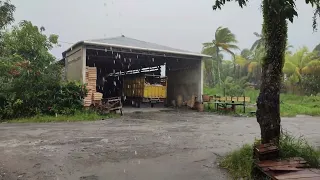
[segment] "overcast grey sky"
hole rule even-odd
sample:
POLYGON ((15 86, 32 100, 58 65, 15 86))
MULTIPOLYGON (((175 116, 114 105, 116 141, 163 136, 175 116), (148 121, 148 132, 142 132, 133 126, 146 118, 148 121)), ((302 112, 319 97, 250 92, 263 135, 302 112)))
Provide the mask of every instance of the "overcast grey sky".
MULTIPOLYGON (((202 42, 211 41, 214 37, 215 30, 220 26, 228 27, 236 36, 239 42, 240 48, 249 48, 256 39, 252 32, 261 32, 262 17, 260 7, 260 0, 251 0, 248 6, 243 9, 239 8, 236 3, 228 3, 222 10, 216 11, 211 10, 214 0, 105 0, 11 0, 17 7, 15 15, 16 23, 22 20, 30 20, 36 25, 45 27, 47 32, 60 35, 61 47, 55 48, 52 52, 56 57, 61 58, 61 53, 72 45, 64 42, 74 43, 81 40, 112 37, 124 34, 125 36, 172 47, 196 52, 200 52, 202 47, 202 42)), ((298 0, 297 4, 299 16, 294 23, 289 25, 289 43, 296 48, 306 45, 310 49, 314 49, 315 45, 320 43, 320 32, 313 33, 312 26, 312 9, 309 5, 305 5, 304 1, 298 0)))

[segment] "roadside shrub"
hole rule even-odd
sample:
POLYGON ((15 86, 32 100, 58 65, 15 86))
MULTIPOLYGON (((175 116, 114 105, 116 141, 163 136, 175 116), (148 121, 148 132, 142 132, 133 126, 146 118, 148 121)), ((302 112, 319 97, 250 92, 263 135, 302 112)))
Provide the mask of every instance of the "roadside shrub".
POLYGON ((32 64, 28 61, 22 61, 20 58, 20 61, 8 61, 2 60, 2 64, 0 64, 2 72, 0 77, 1 81, 0 94, 0 120, 24 117, 28 117, 40 114, 45 114, 49 115, 58 114, 72 114, 76 111, 82 109, 82 100, 86 94, 86 90, 84 86, 78 83, 70 82, 65 83, 61 82, 61 67, 57 64, 51 64, 45 67, 42 67, 37 64, 32 64), (6 61, 6 67, 4 64, 6 61))
POLYGON ((77 111, 83 109, 83 103, 82 101, 86 94, 86 90, 84 86, 80 84, 73 82, 65 83, 47 86, 42 87, 42 89, 33 89, 33 92, 28 94, 24 96, 17 96, 18 93, 11 91, 12 95, 7 96, 7 99, 1 98, 0 115, 0 120, 7 119, 26 117, 28 117, 40 114, 53 115, 57 114, 68 115, 73 114, 77 111))
POLYGON ((320 93, 320 76, 318 75, 306 75, 302 77, 301 85, 304 93, 307 95, 318 95, 316 94, 320 93))

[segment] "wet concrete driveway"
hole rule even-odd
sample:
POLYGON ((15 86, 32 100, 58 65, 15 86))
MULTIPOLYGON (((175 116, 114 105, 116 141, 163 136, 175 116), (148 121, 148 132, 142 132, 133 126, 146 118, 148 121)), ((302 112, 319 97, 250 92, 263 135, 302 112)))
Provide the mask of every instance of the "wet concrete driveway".
MULTIPOLYGON (((172 111, 170 112, 149 112, 128 114, 118 119, 112 119, 104 121, 69 123, 23 124, 0 124, 0 179, 49 179, 94 180, 127 180, 131 179, 142 180, 188 180, 229 179, 225 171, 218 168, 217 159, 226 153, 239 147, 243 144, 253 142, 255 137, 259 137, 259 127, 254 118, 244 118, 224 116, 188 111, 172 111)), ((284 128, 298 135, 304 134, 310 142, 316 146, 320 146, 320 117, 300 117, 298 118, 282 118, 284 128)))

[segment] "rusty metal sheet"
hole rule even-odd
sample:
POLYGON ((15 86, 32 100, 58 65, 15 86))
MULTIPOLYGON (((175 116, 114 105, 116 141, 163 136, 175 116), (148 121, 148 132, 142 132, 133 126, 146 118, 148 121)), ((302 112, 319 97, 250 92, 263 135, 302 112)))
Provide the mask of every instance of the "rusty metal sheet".
POLYGON ((308 167, 307 164, 294 164, 293 166, 291 165, 276 166, 270 167, 265 167, 261 168, 262 170, 267 172, 268 171, 295 171, 304 170, 301 168, 306 168, 308 167))
POLYGON ((309 170, 315 173, 320 174, 320 169, 318 169, 310 168, 309 170))
POLYGON ((271 146, 269 147, 264 147, 257 149, 258 152, 264 154, 262 153, 266 153, 272 151, 276 151, 279 149, 275 146, 271 146))
POLYGON ((303 169, 295 167, 296 166, 283 165, 285 166, 280 166, 268 167, 267 169, 274 171, 299 171, 303 170, 303 169))
POLYGON ((273 176, 278 180, 295 179, 299 180, 301 178, 312 178, 312 179, 320 177, 320 174, 315 173, 311 171, 308 169, 303 169, 302 171, 298 171, 286 173, 284 173, 277 175, 273 176))
POLYGON ((293 178, 287 179, 285 180, 320 180, 320 177, 310 177, 308 178, 303 178, 295 179, 297 178, 291 179, 293 178))
POLYGON ((278 147, 272 143, 268 143, 266 144, 261 144, 256 146, 256 149, 266 148, 273 147, 273 148, 276 147, 278 147))
POLYGON ((306 164, 306 161, 294 161, 296 160, 292 161, 279 161, 265 160, 267 161, 262 161, 257 163, 258 166, 262 168, 265 167, 281 166, 286 165, 296 166, 295 167, 298 165, 300 166, 300 164, 306 164))
POLYGON ((320 177, 311 177, 309 178, 303 178, 295 179, 297 178, 293 179, 291 178, 286 180, 320 180, 320 177))
POLYGON ((320 170, 318 169, 312 169, 304 168, 308 166, 309 165, 305 163, 307 162, 301 158, 297 157, 298 158, 293 158, 286 160, 276 161, 269 160, 263 161, 256 163, 256 164, 261 171, 268 176, 276 180, 320 180, 320 170))

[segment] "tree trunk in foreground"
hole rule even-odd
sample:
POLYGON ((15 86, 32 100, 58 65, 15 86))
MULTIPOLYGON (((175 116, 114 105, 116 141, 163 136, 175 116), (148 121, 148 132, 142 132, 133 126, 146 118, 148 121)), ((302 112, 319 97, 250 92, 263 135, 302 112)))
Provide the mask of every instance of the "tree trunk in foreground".
POLYGON ((275 144, 279 144, 280 128, 280 93, 282 70, 284 62, 284 58, 287 36, 287 23, 285 19, 280 17, 280 15, 275 12, 268 0, 263 0, 263 16, 264 20, 263 29, 266 40, 266 55, 263 60, 262 69, 260 92, 259 96, 257 100, 257 120, 260 126, 261 130, 261 142, 264 143, 274 142, 275 144))

